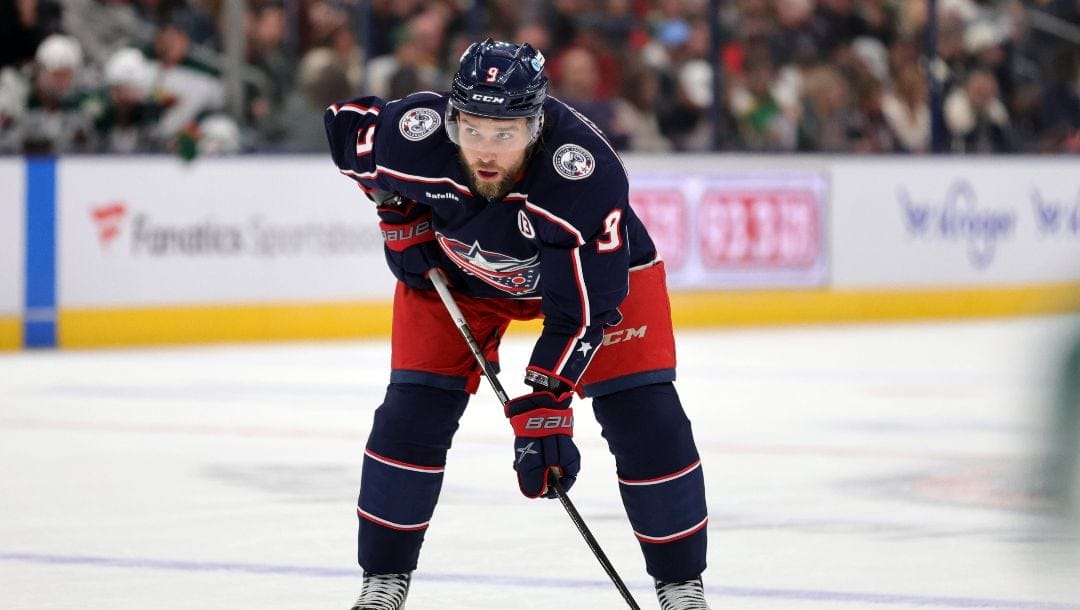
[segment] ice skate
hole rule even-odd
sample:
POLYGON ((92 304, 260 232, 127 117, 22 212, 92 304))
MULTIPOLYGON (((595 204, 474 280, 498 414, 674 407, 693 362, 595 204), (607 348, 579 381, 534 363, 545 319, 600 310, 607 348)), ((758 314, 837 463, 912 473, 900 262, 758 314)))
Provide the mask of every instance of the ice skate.
POLYGON ((364 576, 362 592, 350 610, 399 610, 403 608, 409 590, 411 574, 407 573, 378 575, 365 573, 364 576))
POLYGON ((667 583, 656 580, 656 590, 661 610, 710 610, 705 600, 703 585, 700 577, 682 582, 667 583))

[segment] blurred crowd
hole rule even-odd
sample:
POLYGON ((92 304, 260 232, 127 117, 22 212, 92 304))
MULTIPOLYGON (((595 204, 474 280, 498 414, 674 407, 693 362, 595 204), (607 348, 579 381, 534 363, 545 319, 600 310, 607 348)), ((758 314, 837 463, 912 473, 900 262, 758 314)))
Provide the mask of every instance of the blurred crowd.
POLYGON ((246 0, 244 65, 239 72, 225 72, 225 0, 0 0, 0 154, 134 153, 227 154, 242 152, 322 152, 325 147, 321 116, 328 103, 364 93, 393 99, 417 90, 445 90, 460 54, 470 42, 485 37, 531 43, 547 56, 552 93, 598 123, 619 150, 650 152, 724 150, 765 152, 893 153, 950 152, 1080 153, 1080 0, 938 0, 936 59, 926 62, 927 0, 725 0, 714 17, 709 0, 246 0), (939 138, 934 141, 932 92, 939 92, 939 138))

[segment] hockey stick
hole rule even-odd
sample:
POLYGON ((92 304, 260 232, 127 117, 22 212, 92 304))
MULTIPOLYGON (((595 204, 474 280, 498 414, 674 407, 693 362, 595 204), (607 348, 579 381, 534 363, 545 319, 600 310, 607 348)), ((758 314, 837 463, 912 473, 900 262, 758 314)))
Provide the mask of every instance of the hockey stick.
MULTIPOLYGON (((433 268, 428 275, 448 312, 461 333, 474 357, 498 398, 505 407, 509 401, 509 397, 503 388, 494 371, 485 358, 482 351, 449 289, 441 272, 433 268)), ((555 472, 550 472, 548 484, 554 489, 560 501, 576 527, 624 599, 632 610, 641 610, 637 603, 590 531, 566 492, 562 487, 555 472)))

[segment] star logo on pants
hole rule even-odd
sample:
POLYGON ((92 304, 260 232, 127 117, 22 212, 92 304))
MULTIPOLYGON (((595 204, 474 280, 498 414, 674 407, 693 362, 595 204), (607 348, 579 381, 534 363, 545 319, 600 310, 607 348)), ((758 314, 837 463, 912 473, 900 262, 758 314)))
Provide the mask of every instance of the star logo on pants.
POLYGON ((520 454, 517 461, 519 463, 528 455, 535 455, 539 453, 539 452, 533 449, 534 442, 529 442, 528 444, 515 450, 520 454))

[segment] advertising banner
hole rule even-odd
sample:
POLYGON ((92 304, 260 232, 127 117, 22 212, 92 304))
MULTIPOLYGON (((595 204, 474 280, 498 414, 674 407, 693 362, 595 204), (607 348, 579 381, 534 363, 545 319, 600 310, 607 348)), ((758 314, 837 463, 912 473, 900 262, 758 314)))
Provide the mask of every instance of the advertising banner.
POLYGON ((5 158, 0 160, 0 207, 0 317, 18 317, 21 313, 23 304, 26 194, 24 161, 20 158, 5 158))
POLYGON ((1015 159, 919 159, 845 160, 832 166, 833 205, 831 233, 834 252, 832 283, 835 288, 991 285, 1069 282, 1080 280, 1080 162, 1075 158, 1019 158, 1015 159))
POLYGON ((186 165, 172 158, 67 158, 60 160, 57 176, 59 297, 65 308, 118 307, 215 303, 286 302, 387 299, 393 294, 393 278, 383 262, 382 243, 372 206, 359 190, 322 158, 270 157, 219 159, 186 165))
POLYGON ((715 173, 686 174, 637 172, 631 175, 630 198, 632 207, 648 228, 666 265, 670 285, 674 288, 711 290, 756 287, 821 286, 827 281, 828 245, 824 229, 827 220, 826 201, 826 180, 821 172, 776 171, 772 172, 719 174, 715 173))

